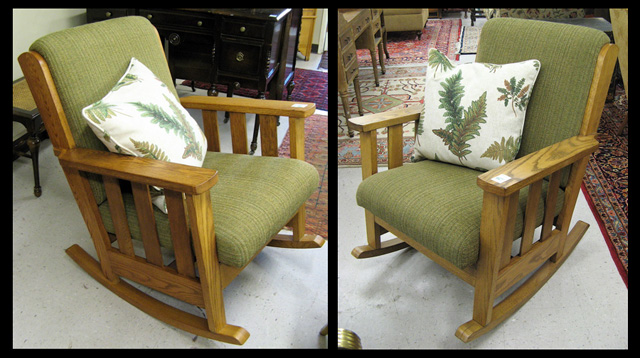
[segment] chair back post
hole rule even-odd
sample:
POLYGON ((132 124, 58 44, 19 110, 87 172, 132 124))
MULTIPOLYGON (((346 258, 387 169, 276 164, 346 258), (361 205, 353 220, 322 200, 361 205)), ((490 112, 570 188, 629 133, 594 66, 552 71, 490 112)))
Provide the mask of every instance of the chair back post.
MULTIPOLYGON (((33 51, 29 51, 20 55, 18 60, 42 118, 53 145, 54 152, 57 156, 66 150, 73 149, 76 145, 67 122, 63 108, 47 63, 41 55, 33 51)), ((67 167, 61 163, 64 172, 94 243, 102 271, 108 280, 115 282, 119 281, 118 277, 114 274, 107 256, 107 250, 110 245, 110 240, 105 228, 94 196, 87 177, 78 170, 67 167)))
POLYGON ((614 44, 605 44, 602 48, 598 56, 591 86, 589 93, 585 112, 582 126, 580 130, 580 135, 591 135, 596 134, 604 106, 605 101, 617 59, 618 51, 618 47, 614 44))
POLYGON ((54 148, 54 152, 57 156, 62 150, 74 148, 75 144, 53 80, 47 64, 43 57, 35 51, 30 51, 21 54, 18 59, 19 63, 42 118, 46 129, 54 148))

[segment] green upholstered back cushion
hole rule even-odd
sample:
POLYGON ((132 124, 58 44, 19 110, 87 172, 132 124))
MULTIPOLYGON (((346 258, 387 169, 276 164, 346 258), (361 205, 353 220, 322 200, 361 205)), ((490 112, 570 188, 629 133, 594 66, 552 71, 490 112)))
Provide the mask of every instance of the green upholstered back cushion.
POLYGON ((497 18, 488 21, 483 27, 478 46, 476 61, 499 64, 535 59, 540 61, 541 69, 532 93, 526 115, 521 145, 518 158, 565 139, 579 134, 583 118, 597 58, 602 47, 611 41, 604 32, 586 27, 562 24, 536 20, 497 18))
MULTIPOLYGON (((126 71, 132 57, 136 57, 164 82, 173 94, 178 98, 166 61, 165 55, 154 27, 145 18, 133 16, 98 22, 64 30, 47 35, 37 40, 31 45, 30 50, 38 52, 47 62, 58 93, 74 139, 77 146, 83 148, 107 150, 88 126, 81 113, 82 108, 103 98, 126 71)), ((92 180, 92 188, 99 204, 105 199, 104 190, 99 182, 92 180)))

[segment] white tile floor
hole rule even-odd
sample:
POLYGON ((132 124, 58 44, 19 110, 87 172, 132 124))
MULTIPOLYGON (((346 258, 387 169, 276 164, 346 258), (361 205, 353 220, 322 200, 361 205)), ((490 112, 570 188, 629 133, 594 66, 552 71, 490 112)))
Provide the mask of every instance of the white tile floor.
MULTIPOLYGON (((90 237, 59 164, 53 153, 50 140, 44 140, 40 150, 40 175, 43 192, 40 198, 33 197, 33 178, 31 160, 22 157, 13 162, 13 235, 12 246, 13 346, 35 348, 104 348, 108 347, 155 348, 200 348, 237 347, 193 335, 165 324, 147 315, 119 298, 94 280, 74 263, 63 251, 76 242, 95 257, 95 253, 90 237)), ((224 291, 227 323, 245 327, 251 335, 243 348, 323 348, 327 346, 327 338, 318 334, 329 319, 328 274, 328 252, 335 249, 335 241, 329 241, 319 250, 292 250, 267 247, 224 291)), ((321 55, 314 55, 310 61, 298 60, 298 68, 316 69, 321 55)), ((281 122, 278 138, 282 141, 288 122, 285 117, 281 122)), ((225 138, 229 126, 220 120, 221 138, 225 138)), ((192 95, 190 88, 178 86, 180 95, 192 95)), ((181 305, 195 315, 203 315, 201 310, 181 305)), ((195 110, 192 114, 201 124, 201 115, 195 110)), ((253 121, 249 115, 248 128, 253 129, 253 121)), ((162 300, 175 301, 167 296, 159 296, 162 300)))
MULTIPOLYGON (((464 344, 454 336, 457 327, 471 318, 473 302, 472 287, 416 251, 409 249, 375 258, 357 260, 349 254, 353 248, 366 243, 363 209, 356 205, 355 198, 356 189, 361 180, 361 168, 338 168, 338 326, 356 332, 362 340, 362 347, 376 349, 399 348, 417 349, 430 348, 628 348, 628 299, 627 290, 615 267, 599 228, 582 194, 579 198, 573 219, 587 222, 591 226, 577 247, 561 268, 529 302, 494 330, 468 344, 464 344)), ((475 56, 461 56, 461 62, 472 62, 475 56)), ((480 26, 487 20, 480 18, 476 25, 480 26)), ((463 25, 470 25, 470 19, 463 19, 463 25)))

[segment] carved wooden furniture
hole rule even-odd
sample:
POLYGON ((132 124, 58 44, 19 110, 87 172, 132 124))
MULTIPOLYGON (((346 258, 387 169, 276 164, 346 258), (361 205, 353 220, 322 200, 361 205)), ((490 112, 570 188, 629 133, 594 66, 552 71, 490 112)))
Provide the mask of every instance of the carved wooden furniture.
POLYGON ((421 108, 416 107, 350 119, 349 125, 360 133, 363 179, 356 196, 359 205, 365 208, 367 244, 353 249, 352 255, 358 258, 374 257, 411 246, 475 287, 474 305, 472 319, 458 328, 456 336, 464 342, 471 341, 497 326, 531 298, 565 261, 589 226, 578 220, 573 229, 569 227, 589 155, 599 147, 595 136, 618 51, 603 32, 583 27, 529 20, 504 18, 489 20, 483 27, 476 62, 501 64, 533 59, 540 60, 541 67, 527 111, 520 152, 514 161, 484 173, 464 167, 428 160, 402 165, 402 123, 419 119, 421 108), (376 128, 388 127, 389 170, 377 174, 376 128), (496 298, 531 274, 517 289, 496 305, 496 298), (382 242, 380 235, 388 231, 398 238, 382 242), (512 243, 522 237, 517 255, 512 256, 512 243), (534 229, 542 224, 540 240, 533 240, 534 229), (567 62, 567 56, 578 60, 567 62))
POLYGON ((13 151, 14 159, 20 156, 29 157, 32 161, 33 170, 34 176, 34 194, 37 198, 41 195, 42 191, 39 178, 39 150, 41 138, 46 138, 47 134, 45 129, 38 109, 30 92, 26 81, 22 78, 13 82, 13 121, 21 123, 26 129, 26 133, 14 141, 13 146, 13 151), (29 152, 24 151, 25 143, 29 152))
POLYGON ((103 97, 123 74, 132 56, 146 65, 177 96, 157 31, 145 18, 134 16, 85 25, 50 34, 36 41, 19 61, 51 138, 54 150, 63 169, 93 241, 98 256, 97 261, 76 244, 67 249, 67 254, 94 278, 126 301, 159 320, 197 335, 234 344, 243 344, 249 335, 246 329, 226 323, 223 290, 266 245, 290 248, 311 248, 323 246, 322 237, 305 234, 305 201, 317 187, 317 170, 304 161, 304 119, 314 113, 315 104, 267 100, 197 96, 181 98, 183 107, 202 109, 208 151, 202 168, 108 152, 88 127, 79 110, 103 97), (149 296, 121 279, 128 279, 204 309, 206 319, 179 310, 149 296), (263 157, 248 156, 245 113, 261 114, 263 122, 260 132, 263 157), (277 116, 289 116, 291 140, 291 159, 278 157, 276 126, 277 116), (233 154, 220 152, 216 110, 230 112, 233 154), (163 213, 151 205, 149 186, 163 187, 169 214, 163 213), (279 233, 285 225, 293 229, 290 235, 279 233), (175 257, 175 262, 169 264, 166 253, 175 257), (142 241, 142 247, 136 247, 132 239, 142 241), (135 252, 134 248, 143 249, 144 255, 135 252))

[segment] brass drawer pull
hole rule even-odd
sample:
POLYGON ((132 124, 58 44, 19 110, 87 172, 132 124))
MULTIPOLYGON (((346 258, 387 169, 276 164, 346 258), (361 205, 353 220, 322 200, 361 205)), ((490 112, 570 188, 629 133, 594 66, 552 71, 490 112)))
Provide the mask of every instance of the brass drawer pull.
POLYGON ((236 59, 239 63, 240 62, 244 60, 244 54, 242 52, 238 52, 236 55, 236 59))

